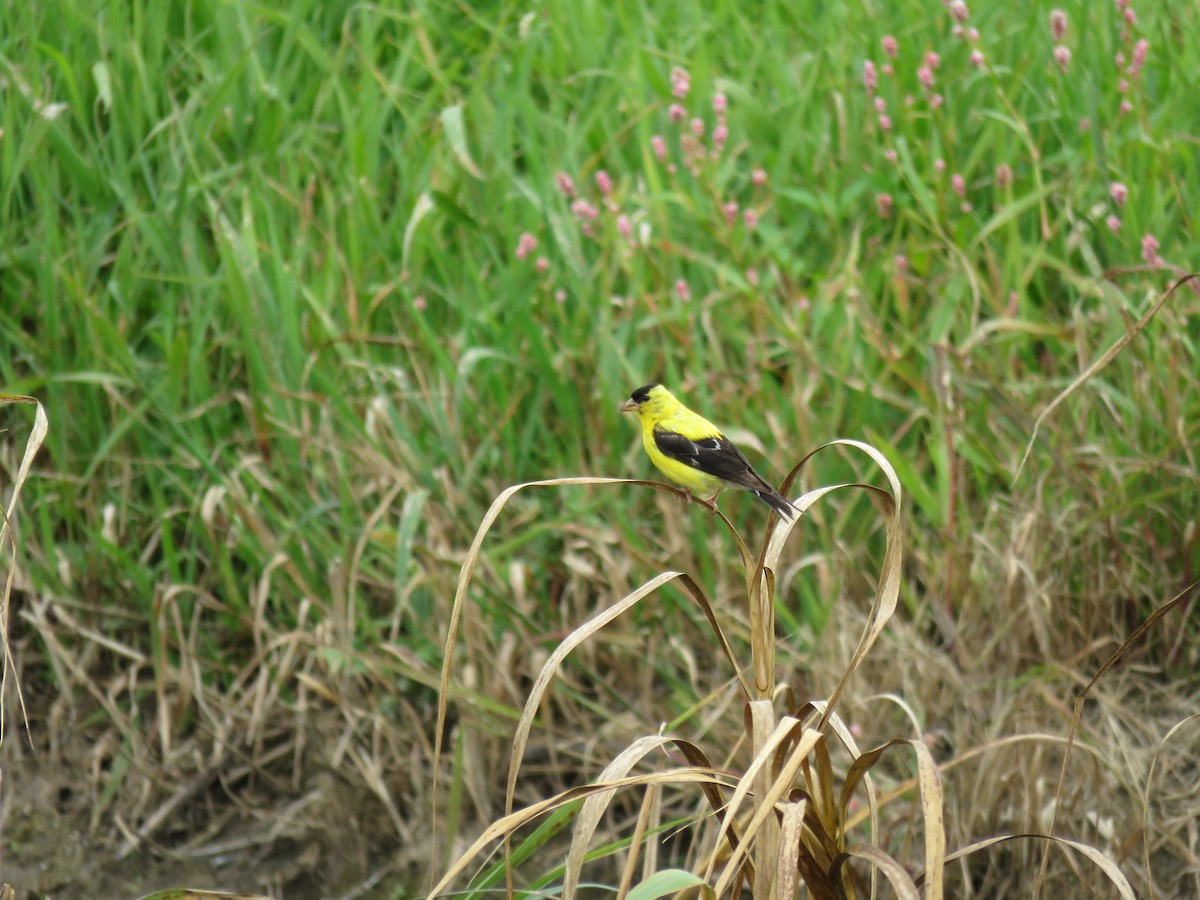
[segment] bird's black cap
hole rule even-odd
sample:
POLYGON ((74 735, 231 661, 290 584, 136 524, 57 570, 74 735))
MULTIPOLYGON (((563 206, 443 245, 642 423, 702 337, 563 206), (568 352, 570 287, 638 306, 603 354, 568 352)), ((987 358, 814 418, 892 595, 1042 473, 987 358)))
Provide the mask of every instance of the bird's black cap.
POLYGON ((657 383, 652 383, 640 387, 633 391, 630 399, 637 404, 645 403, 649 398, 649 394, 652 389, 659 386, 657 383))

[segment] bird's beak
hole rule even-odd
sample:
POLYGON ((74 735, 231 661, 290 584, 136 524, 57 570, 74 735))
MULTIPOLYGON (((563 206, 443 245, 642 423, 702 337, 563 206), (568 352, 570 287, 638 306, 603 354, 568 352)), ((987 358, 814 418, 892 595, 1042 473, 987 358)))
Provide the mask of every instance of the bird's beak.
POLYGON ((637 405, 635 401, 631 398, 627 400, 619 407, 619 411, 623 413, 632 412, 636 411, 637 405))

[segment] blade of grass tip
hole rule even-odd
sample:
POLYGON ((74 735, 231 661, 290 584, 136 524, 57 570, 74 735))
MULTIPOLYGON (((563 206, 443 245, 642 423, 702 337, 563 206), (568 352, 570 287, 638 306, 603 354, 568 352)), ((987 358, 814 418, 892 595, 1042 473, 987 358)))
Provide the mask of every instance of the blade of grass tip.
POLYGON ((1032 432, 1010 486, 1014 486, 1019 478, 1032 450, 1042 424, 1063 402, 1104 368, 1143 330, 1181 286, 1199 277, 1200 273, 1190 273, 1178 279, 1135 323, 1094 362, 1051 401, 1049 405, 1038 415, 1034 423, 1032 432))
POLYGON ((944 864, 948 864, 979 851, 1008 841, 1022 839, 1034 839, 1046 841, 1048 846, 1055 843, 1074 849, 1096 864, 1110 879, 1124 900, 1137 900, 1132 887, 1115 863, 1094 847, 1070 839, 1035 833, 1016 833, 1013 834, 993 836, 973 843, 949 854, 945 857, 944 864))
POLYGON ((1200 721, 1200 713, 1188 716, 1174 725, 1163 738, 1156 749, 1148 770, 1142 797, 1143 832, 1143 860, 1147 877, 1150 900, 1155 900, 1155 891, 1150 862, 1151 849, 1150 844, 1151 824, 1150 820, 1149 795, 1155 769, 1162 751, 1169 740, 1180 730, 1189 723, 1200 721))
POLYGON ((7 508, 0 511, 4 514, 0 520, 0 548, 7 536, 11 547, 11 562, 0 599, 0 645, 3 651, 3 671, 0 675, 0 744, 2 744, 6 730, 6 718, 3 698, 6 697, 10 670, 12 671, 18 705, 32 746, 27 710, 15 663, 12 657, 8 637, 9 600, 14 582, 18 556, 15 535, 12 528, 22 487, 27 479, 33 462, 48 433, 48 420, 43 405, 34 397, 20 395, 0 394, 0 404, 34 405, 35 409, 33 426, 26 440, 26 444, 11 492, 7 508))
POLYGON ((921 900, 919 891, 902 864, 881 849, 866 845, 851 845, 836 858, 831 868, 831 872, 835 877, 844 863, 851 858, 861 859, 870 863, 885 875, 895 891, 897 897, 903 900, 921 900))
POLYGON ((599 792, 656 784, 684 785, 689 784, 711 784, 732 788, 718 773, 711 770, 685 768, 666 773, 653 773, 630 776, 611 783, 586 785, 568 789, 556 795, 506 815, 488 825, 477 839, 453 864, 427 894, 429 900, 443 894, 476 858, 488 844, 510 835, 523 826, 541 816, 582 800, 599 792))
POLYGON ((541 487, 581 485, 628 484, 633 480, 601 477, 576 477, 543 480, 513 485, 501 492, 492 503, 479 526, 469 548, 458 578, 443 653, 434 741, 433 776, 431 791, 432 818, 431 849, 431 878, 437 862, 437 823, 439 819, 437 812, 440 766, 446 719, 448 710, 450 675, 453 663, 453 652, 469 586, 481 553, 483 541, 506 504, 518 492, 528 487, 541 487))
MULTIPOLYGON (((1076 697, 1070 726, 1055 793, 1055 799, 1049 828, 1050 836, 1053 835, 1062 798, 1068 762, 1080 724, 1084 702, 1093 687, 1121 657, 1159 621, 1200 587, 1200 579, 1186 587, 1169 601, 1151 613, 1101 666, 1076 697)), ((1044 850, 1032 897, 1037 900, 1048 864, 1049 847, 1044 850)))

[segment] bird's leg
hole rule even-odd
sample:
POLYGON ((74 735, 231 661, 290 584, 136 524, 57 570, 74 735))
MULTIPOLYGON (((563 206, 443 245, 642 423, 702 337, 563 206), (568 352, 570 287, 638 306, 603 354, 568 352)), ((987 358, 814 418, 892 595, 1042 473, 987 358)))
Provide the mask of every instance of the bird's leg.
POLYGON ((703 499, 697 498, 696 502, 706 507, 709 511, 710 515, 714 515, 718 512, 716 504, 716 500, 719 494, 719 491, 713 494, 709 499, 703 499))

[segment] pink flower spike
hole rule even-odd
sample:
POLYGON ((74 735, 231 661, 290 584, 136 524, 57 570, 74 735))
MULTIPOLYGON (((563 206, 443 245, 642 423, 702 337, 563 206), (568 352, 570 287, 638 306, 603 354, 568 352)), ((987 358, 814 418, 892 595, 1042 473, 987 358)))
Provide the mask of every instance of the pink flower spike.
POLYGON ((427 309, 427 298, 423 295, 417 295, 412 302, 414 309, 419 312, 423 311, 427 309))
POLYGON ((965 197, 965 178, 959 173, 954 173, 951 177, 951 186, 955 193, 960 197, 965 197))
POLYGON ((548 271, 550 265, 549 261, 546 257, 542 256, 535 261, 535 268, 538 273, 544 273, 548 271))
POLYGON ((670 78, 672 85, 672 95, 681 100, 686 98, 690 90, 690 76, 687 71, 679 67, 674 67, 670 74, 670 78))
POLYGON ((651 139, 651 144, 652 150, 655 156, 660 163, 665 162, 667 154, 667 150, 665 141, 661 135, 653 135, 651 139))
POLYGON ((1132 111, 1132 103, 1127 99, 1121 101, 1119 108, 1119 115, 1125 115, 1132 111))
POLYGON ((763 168, 756 168, 752 170, 751 178, 752 184, 756 187, 761 187, 767 184, 768 178, 767 174, 763 168))
POLYGON ((952 35, 957 38, 962 38, 966 35, 966 31, 963 26, 959 24, 955 24, 952 29, 952 35))
POLYGON ((980 34, 977 28, 971 26, 966 33, 966 39, 972 44, 980 42, 980 34))
POLYGON ((610 194, 613 187, 613 183, 610 175, 604 170, 598 170, 594 177, 596 186, 600 193, 605 196, 610 194))
POLYGON ((880 218, 886 219, 889 218, 893 209, 893 197, 886 193, 876 194, 877 211, 880 218))
POLYGON ((713 146, 716 151, 722 150, 727 140, 729 132, 727 126, 723 124, 719 124, 714 130, 712 138, 713 146))
POLYGON ((946 164, 944 160, 940 158, 936 158, 934 162, 934 169, 936 173, 940 175, 944 172, 946 168, 946 164))
POLYGON ((1013 174, 1009 164, 1003 163, 996 167, 995 176, 995 181, 996 187, 1002 190, 1010 186, 1013 179, 1013 174))
POLYGON ((870 60, 865 60, 863 64, 863 78, 864 86, 868 95, 872 95, 878 87, 878 74, 874 63, 870 60))
POLYGON ((582 199, 578 199, 572 203, 571 208, 572 213, 581 221, 587 222, 596 219, 599 214, 598 209, 586 200, 582 199))
POLYGON ((886 110, 886 102, 882 96, 878 96, 875 98, 874 105, 877 113, 884 113, 886 110))
POLYGON ((702 118, 696 117, 691 119, 690 126, 693 133, 696 137, 702 137, 705 131, 705 124, 702 118))
POLYGON ((900 272, 907 270, 909 263, 908 258, 903 254, 896 254, 893 261, 894 266, 897 271, 900 272))
POLYGON ((1123 14, 1124 20, 1127 25, 1133 27, 1136 23, 1137 19, 1135 11, 1131 8, 1125 7, 1123 14))
POLYGON ((687 281, 681 278, 676 281, 674 286, 676 293, 681 300, 688 301, 691 296, 690 287, 687 281))
POLYGON ((632 224, 629 215, 622 214, 617 217, 617 228, 622 237, 626 239, 630 239, 632 234, 632 224))
POLYGON ((565 197, 573 197, 575 194, 575 187, 572 177, 563 172, 556 173, 556 185, 561 194, 565 197))
POLYGON ((712 97, 712 106, 715 113, 719 115, 724 113, 727 109, 728 103, 726 95, 718 92, 712 97))
POLYGON ((1149 46, 1147 39, 1142 39, 1137 42, 1132 52, 1131 63, 1131 68, 1136 72, 1143 68, 1146 62, 1149 46))
POLYGON ((897 163, 898 159, 898 152, 894 149, 888 149, 885 153, 885 158, 889 163, 893 164, 897 163))
POLYGON ((881 130, 885 132, 890 131, 892 126, 892 122, 889 116, 885 114, 880 114, 878 117, 878 123, 881 130))
POLYGON ((941 59, 939 54, 930 50, 926 55, 925 60, 926 65, 932 70, 935 70, 939 68, 941 63, 941 59))
POLYGON ((1106 224, 1110 230, 1115 234, 1119 232, 1122 224, 1121 220, 1116 214, 1110 214, 1106 219, 1106 224))
POLYGON ((1055 8, 1051 12, 1049 18, 1051 33, 1055 42, 1061 42, 1065 35, 1067 28, 1067 16, 1064 10, 1055 8))
POLYGON ((894 68, 891 62, 884 62, 880 68, 883 74, 891 78, 894 74, 894 68))
POLYGON ((1110 196, 1118 208, 1123 208, 1126 202, 1128 195, 1128 188, 1124 183, 1118 182, 1114 182, 1110 184, 1110 196))
POLYGON ((1114 60, 1115 64, 1119 70, 1121 68, 1125 65, 1126 59, 1123 51, 1118 50, 1115 55, 1114 60))
POLYGON ((940 108, 944 102, 944 97, 939 92, 938 94, 934 94, 929 97, 930 106, 935 109, 940 108))
POLYGON ((518 259, 523 260, 538 247, 537 239, 530 232, 523 232, 519 238, 517 248, 515 252, 518 259))
POLYGON ((983 53, 979 49, 974 49, 970 55, 970 63, 973 67, 978 68, 982 67, 985 61, 983 53))
POLYGON ((668 113, 670 120, 674 122, 679 122, 686 118, 686 110, 681 104, 675 103, 669 106, 668 113))
POLYGON ((554 296, 557 303, 562 304, 566 301, 567 297, 567 293, 564 289, 560 289, 556 290, 554 296))
POLYGON ((1054 48, 1053 53, 1054 60, 1063 72, 1066 71, 1071 60, 1072 55, 1070 49, 1063 45, 1059 45, 1054 48))
POLYGON ((1143 260, 1150 265, 1156 265, 1161 263, 1162 259, 1158 254, 1159 244, 1156 238, 1151 234, 1146 234, 1143 238, 1141 243, 1143 260))
POLYGON ((721 208, 726 220, 727 224, 733 225, 737 218, 739 209, 738 204, 734 201, 729 201, 723 204, 721 208))
POLYGON ((752 209, 746 209, 743 214, 743 220, 745 227, 749 230, 753 230, 757 227, 758 221, 758 214, 752 209))
POLYGON ((756 287, 759 285, 759 276, 756 269, 750 267, 746 272, 746 278, 749 284, 756 287))
POLYGON ((927 66, 923 66, 918 71, 918 78, 923 88, 929 90, 933 88, 935 83, 934 75, 932 69, 927 66))
POLYGON ((883 36, 881 43, 884 53, 891 58, 896 58, 898 54, 898 43, 896 38, 891 35, 883 36))
POLYGON ((955 0, 949 4, 949 10, 953 18, 960 23, 965 22, 969 16, 969 11, 966 3, 961 0, 955 0))
POLYGON ((1082 133, 1089 131, 1091 126, 1090 119, 1084 117, 1079 120, 1079 131, 1082 133))
POLYGON ((1117 85, 1118 92, 1123 94, 1128 92, 1129 88, 1129 82, 1123 78, 1118 80, 1117 85))

